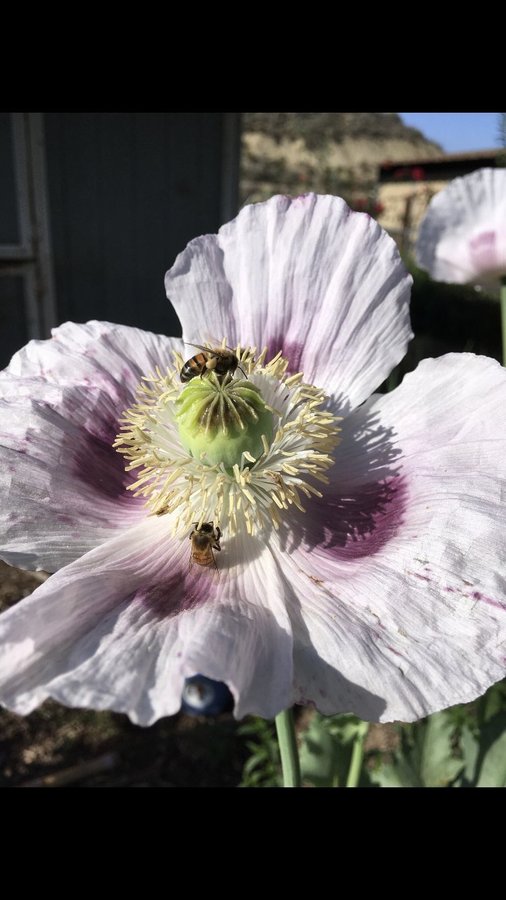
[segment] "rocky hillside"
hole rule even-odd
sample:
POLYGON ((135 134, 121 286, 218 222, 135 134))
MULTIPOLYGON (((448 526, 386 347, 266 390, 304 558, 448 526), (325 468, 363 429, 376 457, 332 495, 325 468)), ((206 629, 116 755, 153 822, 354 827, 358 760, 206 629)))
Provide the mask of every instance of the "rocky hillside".
POLYGON ((310 190, 342 194, 348 198, 370 193, 374 190, 379 166, 383 161, 436 157, 442 153, 442 147, 427 139, 417 129, 404 125, 398 113, 245 113, 243 119, 243 143, 241 189, 243 202, 252 202, 266 198, 276 192, 298 193, 310 190))

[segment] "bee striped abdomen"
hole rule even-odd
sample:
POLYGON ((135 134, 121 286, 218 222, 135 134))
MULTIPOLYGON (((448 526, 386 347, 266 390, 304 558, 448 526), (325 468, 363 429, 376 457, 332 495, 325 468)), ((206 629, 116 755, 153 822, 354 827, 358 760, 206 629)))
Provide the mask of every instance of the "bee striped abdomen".
POLYGON ((220 543, 221 531, 218 527, 214 528, 213 522, 210 523, 203 523, 200 528, 192 531, 190 535, 191 545, 191 553, 190 560, 203 567, 212 567, 217 568, 213 550, 221 551, 220 543))
POLYGON ((180 375, 180 380, 183 382, 188 382, 193 378, 202 375, 206 370, 206 366, 209 358, 203 353, 199 353, 186 361, 181 370, 180 375))

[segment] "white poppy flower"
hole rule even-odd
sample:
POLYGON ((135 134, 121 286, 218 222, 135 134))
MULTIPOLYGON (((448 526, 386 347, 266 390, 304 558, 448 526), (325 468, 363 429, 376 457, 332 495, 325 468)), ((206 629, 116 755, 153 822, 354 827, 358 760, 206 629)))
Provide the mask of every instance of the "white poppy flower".
POLYGON ((500 279, 506 276, 506 169, 483 168, 463 177, 455 178, 448 186, 433 197, 422 221, 416 247, 416 256, 419 266, 428 271, 435 280, 452 283, 474 283, 493 293, 498 293, 500 279))
POLYGON ((310 195, 294 199, 279 196, 245 209, 217 234, 194 239, 166 275, 167 292, 181 319, 185 341, 201 344, 211 335, 237 350, 241 367, 232 379, 207 375, 181 386, 178 368, 193 353, 179 340, 103 322, 61 325, 48 341, 29 342, 1 376, 1 550, 9 563, 55 572, 47 582, 0 617, 0 703, 26 714, 49 696, 69 705, 122 711, 144 726, 179 709, 185 680, 199 673, 230 686, 237 718, 249 713, 272 717, 295 702, 315 705, 324 713, 350 711, 372 721, 411 720, 481 694, 506 670, 506 530, 504 526, 506 373, 495 361, 465 353, 424 361, 393 393, 369 397, 404 355, 411 335, 408 312, 410 279, 389 236, 366 214, 352 213, 340 198, 310 195), (188 430, 208 427, 206 397, 201 418, 181 427, 181 399, 191 386, 240 409, 251 444, 238 447, 236 460, 209 459, 187 445, 188 430), (189 531, 207 518, 223 531, 215 568, 191 563, 189 531), (114 442, 134 468, 127 470, 114 442))

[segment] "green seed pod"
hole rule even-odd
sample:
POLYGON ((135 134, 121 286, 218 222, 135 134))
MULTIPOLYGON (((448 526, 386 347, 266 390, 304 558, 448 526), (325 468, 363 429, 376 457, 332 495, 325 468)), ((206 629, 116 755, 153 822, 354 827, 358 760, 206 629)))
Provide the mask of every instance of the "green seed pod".
POLYGON ((234 379, 228 374, 222 379, 212 373, 204 377, 196 377, 185 386, 176 402, 176 414, 181 442, 189 453, 204 464, 213 465, 222 463, 228 469, 241 464, 244 453, 256 460, 264 453, 264 438, 269 445, 272 441, 274 425, 273 413, 264 402, 259 388, 247 379, 234 379))

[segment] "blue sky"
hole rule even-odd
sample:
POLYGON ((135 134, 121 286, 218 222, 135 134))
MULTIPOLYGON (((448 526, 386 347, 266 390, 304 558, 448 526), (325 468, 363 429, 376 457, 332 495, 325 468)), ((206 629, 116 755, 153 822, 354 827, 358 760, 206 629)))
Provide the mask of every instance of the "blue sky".
POLYGON ((399 113, 405 124, 414 126, 423 132, 426 137, 436 141, 442 145, 445 152, 452 153, 494 148, 500 146, 499 133, 499 113, 399 113))

